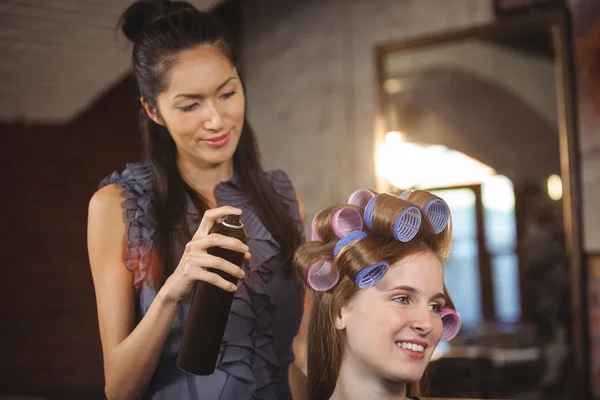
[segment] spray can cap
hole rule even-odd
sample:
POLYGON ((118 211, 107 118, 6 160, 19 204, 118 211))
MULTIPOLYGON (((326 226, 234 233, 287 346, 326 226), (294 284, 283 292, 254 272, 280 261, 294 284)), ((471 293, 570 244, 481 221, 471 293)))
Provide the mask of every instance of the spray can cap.
POLYGON ((225 216, 222 221, 223 225, 230 227, 237 228, 243 227, 243 225, 240 220, 240 215, 235 214, 231 214, 226 216, 225 216))

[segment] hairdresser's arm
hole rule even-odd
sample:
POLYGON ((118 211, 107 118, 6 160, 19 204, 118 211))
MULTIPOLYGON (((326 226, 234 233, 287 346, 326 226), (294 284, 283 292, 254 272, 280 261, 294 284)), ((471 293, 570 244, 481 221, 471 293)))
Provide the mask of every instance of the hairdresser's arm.
POLYGON ((177 309, 177 302, 170 300, 159 294, 138 326, 134 328, 134 294, 132 273, 125 268, 124 261, 127 249, 126 240, 127 223, 124 219, 122 189, 115 185, 110 185, 97 192, 90 201, 88 220, 88 246, 90 263, 95 290, 100 331, 104 360, 105 392, 108 399, 135 399, 140 397, 151 378, 154 372, 177 309))
POLYGON ((293 400, 308 400, 308 383, 306 375, 301 370, 296 363, 290 364, 289 371, 288 370, 289 376, 290 387, 292 394, 293 400))
POLYGON ((244 253, 247 260, 250 256, 246 247, 240 240, 209 233, 214 221, 228 214, 238 214, 242 211, 231 207, 222 207, 206 212, 195 235, 187 245, 179 265, 165 282, 140 323, 134 326, 134 294, 132 275, 126 268, 123 261, 127 250, 126 239, 127 224, 124 217, 122 189, 115 185, 110 185, 96 192, 90 202, 88 221, 88 247, 93 280, 96 293, 100 333, 104 358, 105 390, 108 399, 136 399, 142 394, 154 373, 180 301, 188 297, 195 283, 200 279, 228 291, 235 291, 235 286, 215 273, 210 272, 203 267, 216 268, 240 278, 244 275, 241 268, 220 258, 209 255, 205 250, 210 247, 219 246, 244 253))

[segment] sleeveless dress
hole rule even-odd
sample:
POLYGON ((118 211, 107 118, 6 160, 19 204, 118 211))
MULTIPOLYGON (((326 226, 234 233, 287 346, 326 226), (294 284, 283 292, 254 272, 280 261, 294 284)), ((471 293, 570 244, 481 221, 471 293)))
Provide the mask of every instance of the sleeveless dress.
MULTIPOLYGON (((244 210, 241 218, 248 236, 251 257, 246 270, 246 275, 235 293, 215 372, 209 376, 195 376, 181 371, 175 364, 192 296, 179 306, 153 378, 142 399, 163 400, 242 400, 249 399, 282 400, 291 399, 288 377, 288 367, 294 360, 292 342, 299 329, 302 316, 304 291, 300 282, 294 275, 285 277, 286 261, 279 251, 280 247, 253 211, 252 206, 242 191, 238 177, 234 176, 230 181, 219 183, 215 193, 219 206, 230 205, 244 210)), ((151 172, 144 162, 127 165, 122 174, 114 172, 100 183, 99 188, 115 183, 124 188, 127 226, 128 252, 125 262, 128 269, 133 272, 136 292, 136 325, 142 319, 158 292, 146 278, 150 264, 155 224, 150 214, 152 183, 151 172)), ((283 170, 267 171, 266 176, 302 233, 303 227, 293 186, 283 170)), ((188 228, 192 234, 198 229, 200 217, 192 201, 188 197, 187 214, 188 228)), ((176 262, 182 257, 185 242, 175 248, 176 262)))

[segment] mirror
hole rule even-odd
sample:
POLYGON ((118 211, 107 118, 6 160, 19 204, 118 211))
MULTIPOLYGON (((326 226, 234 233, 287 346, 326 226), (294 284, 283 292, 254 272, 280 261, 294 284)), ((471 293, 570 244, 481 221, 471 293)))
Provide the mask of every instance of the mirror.
POLYGON ((580 237, 578 172, 569 47, 569 16, 562 11, 513 19, 482 27, 396 43, 388 43, 377 47, 377 102, 376 131, 378 190, 398 192, 411 187, 432 190, 447 201, 453 213, 453 252, 446 269, 446 283, 463 321, 463 330, 453 342, 439 346, 428 369, 429 394, 439 397, 566 399, 587 398, 588 379, 585 328, 580 237))

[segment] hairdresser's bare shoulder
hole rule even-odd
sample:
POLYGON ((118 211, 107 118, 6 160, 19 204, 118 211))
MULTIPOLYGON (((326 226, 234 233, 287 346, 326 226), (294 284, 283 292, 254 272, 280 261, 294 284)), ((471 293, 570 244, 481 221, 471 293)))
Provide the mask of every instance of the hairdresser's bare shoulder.
POLYGON ((99 216, 111 219, 106 223, 111 223, 116 222, 116 215, 120 216, 119 220, 124 224, 126 223, 124 216, 124 211, 125 207, 124 203, 123 188, 116 184, 110 184, 105 186, 94 193, 89 202, 88 217, 89 223, 93 219, 100 219, 99 216))
POLYGON ((105 264, 107 260, 112 264, 123 265, 126 248, 126 237, 127 223, 125 219, 125 209, 123 191, 121 186, 114 184, 110 184, 98 190, 92 197, 89 203, 88 216, 88 247, 91 266, 93 271, 99 264, 105 264))

